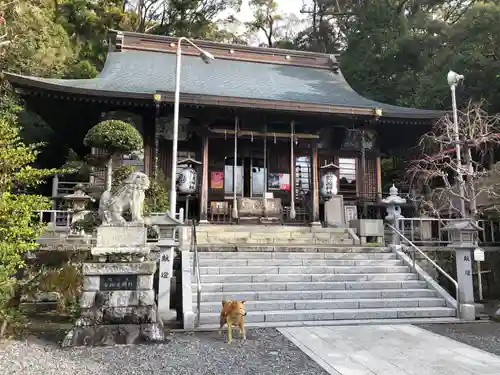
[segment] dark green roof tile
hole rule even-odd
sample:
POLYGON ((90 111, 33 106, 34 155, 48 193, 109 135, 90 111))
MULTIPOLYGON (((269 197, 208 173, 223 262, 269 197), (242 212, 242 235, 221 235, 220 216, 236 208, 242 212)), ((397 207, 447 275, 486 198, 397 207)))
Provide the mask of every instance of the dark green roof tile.
MULTIPOLYGON (((350 87, 340 72, 336 73, 332 70, 263 63, 217 59, 206 65, 199 57, 184 55, 182 59, 181 84, 181 93, 252 99, 286 101, 325 105, 352 107, 381 108, 384 115, 432 118, 438 117, 442 112, 394 106, 370 100, 361 96, 350 87)), ((125 93, 148 94, 152 95, 156 92, 173 92, 175 88, 175 54, 140 51, 125 51, 123 52, 110 52, 103 70, 96 79, 49 79, 30 77, 30 79, 54 85, 82 89, 125 93)))

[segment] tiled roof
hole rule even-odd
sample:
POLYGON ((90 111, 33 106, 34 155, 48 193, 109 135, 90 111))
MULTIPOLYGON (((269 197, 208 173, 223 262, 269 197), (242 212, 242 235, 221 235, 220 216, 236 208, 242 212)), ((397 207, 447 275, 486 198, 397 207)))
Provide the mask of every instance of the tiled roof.
MULTIPOLYGON (((326 69, 223 59, 216 59, 207 64, 195 56, 183 55, 182 60, 181 83, 181 93, 187 94, 289 102, 359 108, 382 109, 384 117, 438 118, 443 112, 400 107, 373 101, 363 97, 352 89, 339 71, 326 69)), ((54 79, 20 76, 7 74, 7 78, 19 84, 32 85, 63 91, 68 88, 81 90, 82 94, 95 90, 111 93, 152 95, 157 92, 175 92, 175 68, 176 58, 175 54, 144 51, 109 52, 103 71, 94 79, 54 79)))

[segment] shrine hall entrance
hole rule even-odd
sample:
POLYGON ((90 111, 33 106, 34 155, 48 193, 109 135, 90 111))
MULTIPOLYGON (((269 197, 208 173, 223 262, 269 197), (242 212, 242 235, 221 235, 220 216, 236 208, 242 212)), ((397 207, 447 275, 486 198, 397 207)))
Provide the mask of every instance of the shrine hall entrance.
POLYGON ((265 167, 265 161, 263 155, 252 155, 252 157, 241 157, 236 159, 236 172, 233 176, 234 162, 234 157, 225 157, 224 180, 224 192, 227 197, 232 197, 234 193, 233 186, 236 186, 236 193, 238 197, 263 197, 265 189, 267 170, 265 167))

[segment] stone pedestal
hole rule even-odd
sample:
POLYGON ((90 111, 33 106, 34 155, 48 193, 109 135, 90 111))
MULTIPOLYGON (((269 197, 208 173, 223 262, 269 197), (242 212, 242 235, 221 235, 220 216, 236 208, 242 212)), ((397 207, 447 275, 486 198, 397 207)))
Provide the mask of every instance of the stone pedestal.
POLYGON ((457 281, 459 285, 459 294, 458 298, 459 310, 459 314, 461 319, 470 321, 474 321, 476 317, 475 310, 475 306, 473 286, 472 267, 472 251, 469 249, 462 249, 458 248, 456 252, 457 281))
POLYGON ((176 311, 171 309, 170 303, 171 293, 171 283, 173 275, 174 248, 172 245, 171 241, 165 240, 161 240, 158 244, 160 251, 159 277, 158 298, 158 313, 161 320, 167 325, 177 319, 176 311))
POLYGON ((368 244, 370 239, 379 245, 383 245, 384 233, 384 225, 382 220, 374 219, 361 219, 357 220, 351 220, 349 224, 351 228, 357 229, 357 235, 360 237, 361 245, 365 245, 368 244))
POLYGON ((127 344, 134 344, 146 341, 164 341, 163 323, 158 317, 153 286, 153 278, 157 263, 148 261, 147 262, 113 263, 87 263, 83 264, 84 290, 80 302, 82 312, 74 327, 66 336, 62 344, 63 347, 74 346, 89 346, 127 344))
POLYGON ((110 255, 130 255, 141 258, 149 254, 150 248, 146 246, 147 236, 147 230, 144 224, 136 223, 128 223, 125 225, 101 225, 97 230, 96 246, 90 250, 92 255, 99 258, 102 261, 106 260, 106 257, 110 255))
POLYGON ((472 269, 472 260, 473 262, 472 252, 477 248, 478 238, 478 232, 482 230, 472 218, 465 219, 453 220, 441 230, 447 232, 451 241, 448 246, 454 248, 456 252, 456 263, 458 290, 457 303, 459 311, 459 315, 462 320, 474 321, 476 316, 475 311, 475 305, 473 288, 472 269))

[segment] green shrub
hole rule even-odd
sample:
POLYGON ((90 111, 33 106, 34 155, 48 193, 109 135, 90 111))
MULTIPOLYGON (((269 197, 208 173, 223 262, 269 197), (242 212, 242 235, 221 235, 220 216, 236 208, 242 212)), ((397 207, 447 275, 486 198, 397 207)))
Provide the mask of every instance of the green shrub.
POLYGON ((84 139, 84 144, 88 147, 93 147, 107 151, 109 155, 130 153, 131 152, 141 150, 143 147, 143 140, 142 136, 134 126, 126 122, 119 120, 107 120, 99 123, 90 129, 84 139))
POLYGON ((40 278, 37 287, 37 292, 54 292, 58 294, 57 307, 59 312, 65 314, 76 317, 79 311, 79 298, 82 292, 83 282, 81 272, 81 268, 79 264, 65 263, 60 268, 54 269, 47 269, 40 278))
POLYGON ((112 182, 113 156, 135 152, 143 150, 143 140, 142 136, 134 126, 126 122, 119 120, 107 120, 99 123, 89 130, 84 139, 84 144, 88 147, 93 147, 105 151, 107 155, 101 160, 106 162, 106 190, 110 191, 112 188, 112 182))
POLYGON ((162 175, 164 174, 159 173, 157 178, 152 178, 150 182, 150 187, 145 193, 145 205, 144 209, 146 215, 152 212, 164 212, 168 211, 169 207, 169 181, 162 175))
POLYGON ((83 219, 77 221, 71 224, 71 229, 72 229, 78 232, 84 231, 85 233, 90 234, 94 231, 94 229, 101 225, 102 221, 97 211, 93 211, 86 214, 83 219))
POLYGON ((128 177, 131 173, 135 171, 135 167, 130 165, 121 165, 115 168, 114 167, 112 178, 112 191, 115 192, 118 188, 122 186, 124 182, 128 177))

